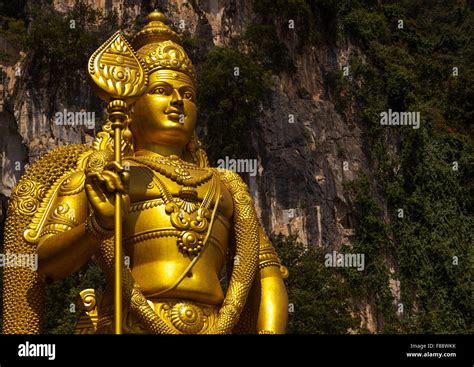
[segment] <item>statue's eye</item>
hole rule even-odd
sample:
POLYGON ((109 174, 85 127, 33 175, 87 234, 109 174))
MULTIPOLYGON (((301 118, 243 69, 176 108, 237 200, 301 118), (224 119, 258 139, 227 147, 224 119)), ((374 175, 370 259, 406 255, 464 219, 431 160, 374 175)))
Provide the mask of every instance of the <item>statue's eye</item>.
POLYGON ((193 94, 190 92, 185 92, 184 94, 184 98, 189 100, 193 100, 193 94))
POLYGON ((154 90, 154 94, 157 94, 162 95, 166 93, 166 91, 164 87, 159 87, 154 90))

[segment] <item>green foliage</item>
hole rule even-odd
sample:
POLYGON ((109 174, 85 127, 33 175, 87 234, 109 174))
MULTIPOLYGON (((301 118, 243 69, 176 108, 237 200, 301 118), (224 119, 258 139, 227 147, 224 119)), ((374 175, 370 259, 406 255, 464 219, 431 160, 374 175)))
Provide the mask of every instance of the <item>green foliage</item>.
POLYGON ((85 69, 89 56, 99 46, 104 34, 112 34, 117 25, 115 13, 104 17, 100 10, 96 10, 89 5, 82 1, 77 1, 74 6, 65 16, 53 10, 42 11, 38 8, 32 8, 35 17, 27 36, 27 48, 32 55, 33 67, 32 72, 38 76, 47 71, 54 75, 56 79, 67 79, 72 80, 85 69))
POLYGON ((268 73, 247 55, 231 48, 219 47, 212 50, 207 56, 200 71, 198 93, 198 101, 201 117, 207 120, 207 130, 204 141, 212 161, 219 157, 225 157, 238 158, 243 156, 247 150, 248 133, 251 123, 255 120, 270 86, 268 73))
POLYGON ((6 41, 2 44, 8 47, 6 47, 0 51, 0 61, 4 63, 14 63, 18 60, 19 51, 24 47, 26 36, 26 29, 24 21, 22 19, 18 19, 11 17, 0 15, 0 39, 6 41))
POLYGON ((471 67, 471 70, 460 67, 460 74, 457 78, 452 78, 447 82, 446 91, 446 97, 445 108, 442 112, 446 121, 449 121, 450 126, 456 129, 465 129, 467 134, 472 137, 473 135, 473 124, 466 124, 466 122, 474 121, 474 89, 472 81, 474 78, 474 74, 471 67))
POLYGON ((473 238, 472 202, 472 188, 467 185, 473 179, 468 167, 473 160, 465 138, 453 136, 434 140, 424 128, 418 135, 411 137, 404 137, 404 152, 402 157, 400 170, 396 178, 388 187, 388 197, 392 208, 404 208, 404 217, 393 221, 392 229, 398 243, 397 248, 402 285, 402 300, 408 305, 407 328, 409 332, 436 332, 463 333, 472 332, 474 311, 472 302, 473 292, 472 278, 473 274, 473 238), (454 170, 453 161, 459 165, 458 171, 454 170))
POLYGON ((25 7, 27 0, 17 0, 13 1, 7 0, 1 0, 0 3, 0 14, 10 18, 21 19, 23 19, 25 14, 24 13, 25 7))
POLYGON ((357 180, 345 183, 346 189, 353 205, 358 222, 356 228, 356 240, 350 248, 347 244, 341 248, 341 252, 364 254, 365 268, 362 273, 352 268, 344 269, 343 273, 347 278, 351 287, 352 293, 360 302, 367 302, 373 306, 382 332, 397 332, 399 328, 394 301, 389 286, 391 276, 386 264, 388 260, 393 262, 393 248, 386 225, 383 219, 383 212, 379 204, 375 199, 368 176, 362 173, 357 180))
POLYGON ((289 56, 289 52, 286 46, 278 37, 277 31, 274 25, 250 24, 247 28, 243 37, 243 40, 252 48, 252 57, 262 65, 266 69, 276 72, 282 71, 291 72, 295 68, 289 56))
POLYGON ((209 51, 210 46, 206 39, 193 35, 187 30, 181 34, 181 38, 182 46, 186 51, 195 66, 200 64, 205 61, 205 57, 209 51))
POLYGON ((388 97, 388 102, 394 111, 405 111, 414 99, 414 95, 416 91, 414 85, 416 78, 410 70, 402 66, 391 64, 386 70, 386 74, 384 74, 388 97))
MULTIPOLYGON (((374 295, 386 294, 375 302, 385 320, 385 331, 425 333, 472 333, 473 317, 472 252, 472 174, 468 171, 472 163, 472 82, 472 67, 469 63, 473 49, 469 46, 465 32, 472 26, 473 18, 465 2, 435 2, 428 8, 419 1, 371 7, 354 7, 341 16, 348 36, 360 44, 366 55, 365 59, 351 58, 350 94, 345 81, 345 104, 355 103, 359 111, 358 119, 367 127, 370 148, 377 163, 370 180, 363 174, 359 180, 347 185, 348 193, 355 204, 355 213, 357 220, 355 249, 376 260, 368 270, 362 289, 370 299, 374 295), (421 129, 380 127, 380 112, 389 108, 398 111, 419 111, 421 115, 421 129), (397 321, 387 293, 388 272, 382 266, 385 257, 395 264, 393 278, 400 280, 401 296, 404 312, 397 321), (388 225, 383 218, 381 209, 374 205, 374 196, 384 196, 387 201, 388 225), (397 19, 404 19, 404 29, 397 29, 397 19), (459 76, 453 76, 453 66, 459 67, 459 76), (403 209, 403 219, 397 216, 398 209, 403 209), (393 141, 398 141, 394 155, 393 150, 393 141), (453 162, 457 162, 459 169, 455 171, 453 162)), ((356 277, 351 283, 358 292, 362 286, 362 280, 356 277)), ((341 81, 336 80, 334 91, 342 90, 341 81)))
POLYGON ((368 46, 375 39, 382 41, 382 42, 388 38, 389 31, 383 15, 376 12, 368 12, 363 9, 358 9, 356 8, 349 13, 344 19, 344 24, 345 30, 359 40, 363 44, 368 46))
MULTIPOLYGON (((266 38, 254 39, 258 46, 254 49, 258 52, 262 49, 266 49, 269 43, 277 44, 281 43, 280 39, 286 39, 292 44, 295 38, 297 42, 296 48, 299 53, 303 53, 307 44, 322 43, 322 42, 329 43, 334 42, 339 34, 339 27, 338 14, 341 10, 341 6, 338 1, 334 0, 253 0, 253 6, 254 12, 260 17, 254 24, 249 27, 250 32, 257 34, 259 32, 252 31, 251 27, 271 27, 273 34, 268 34, 266 38), (289 28, 289 20, 293 21, 294 29, 289 28)), ((280 49, 279 53, 280 57, 286 58, 285 48, 280 49)), ((271 54, 266 57, 276 57, 271 54)))
POLYGON ((324 75, 324 79, 325 91, 330 97, 333 102, 336 109, 340 114, 345 114, 349 106, 349 95, 351 86, 349 82, 345 76, 339 71, 334 70, 330 70, 324 75))
POLYGON ((325 267, 324 263, 325 259, 323 250, 319 248, 313 249, 307 249, 293 237, 285 237, 280 235, 272 241, 283 263, 288 268, 290 275, 286 282, 290 306, 288 333, 307 334, 311 333, 330 334, 345 333, 349 329, 356 331, 359 325, 359 320, 353 317, 351 313, 353 310, 350 303, 351 295, 350 285, 342 275, 337 268, 325 267))

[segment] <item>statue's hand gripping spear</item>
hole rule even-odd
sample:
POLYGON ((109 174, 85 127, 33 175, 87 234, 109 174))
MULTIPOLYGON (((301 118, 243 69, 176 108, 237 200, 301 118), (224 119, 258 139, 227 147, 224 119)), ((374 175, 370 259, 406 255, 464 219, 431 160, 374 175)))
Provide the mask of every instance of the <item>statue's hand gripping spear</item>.
MULTIPOLYGON (((127 118, 128 107, 146 91, 148 79, 145 67, 121 32, 117 32, 98 48, 89 59, 88 74, 99 97, 108 103, 107 110, 113 133, 114 159, 117 165, 121 167, 122 159, 122 134, 127 118)), ((115 282, 114 301, 115 305, 114 320, 115 334, 122 334, 122 289, 121 278, 123 258, 122 253, 122 195, 118 190, 115 194, 115 213, 114 217, 115 229, 115 243, 114 278, 115 282)))

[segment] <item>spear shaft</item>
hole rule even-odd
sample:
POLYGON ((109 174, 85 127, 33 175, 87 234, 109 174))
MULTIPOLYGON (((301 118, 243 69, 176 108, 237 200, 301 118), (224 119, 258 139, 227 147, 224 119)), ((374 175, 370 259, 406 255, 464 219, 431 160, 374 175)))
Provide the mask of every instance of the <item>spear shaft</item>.
MULTIPOLYGON (((122 163, 122 131, 125 126, 128 106, 132 104, 146 91, 148 83, 148 76, 146 68, 124 36, 118 31, 97 49, 92 55, 89 60, 88 74, 99 97, 108 102, 107 109, 114 138, 114 160, 120 167, 122 163)), ((114 248, 115 252, 114 259, 114 326, 115 334, 122 334, 122 268, 123 264, 122 245, 122 196, 121 192, 115 192, 115 210, 114 214, 115 230, 114 248)))
MULTIPOLYGON (((122 270, 122 211, 122 194, 119 192, 115 192, 115 229, 114 248, 115 252, 114 261, 114 328, 115 334, 122 334, 122 284, 121 280, 122 270)), ((122 161, 122 131, 127 117, 126 112, 127 104, 122 100, 117 99, 110 102, 107 108, 112 125, 111 124, 114 134, 114 159, 121 167, 122 161)))

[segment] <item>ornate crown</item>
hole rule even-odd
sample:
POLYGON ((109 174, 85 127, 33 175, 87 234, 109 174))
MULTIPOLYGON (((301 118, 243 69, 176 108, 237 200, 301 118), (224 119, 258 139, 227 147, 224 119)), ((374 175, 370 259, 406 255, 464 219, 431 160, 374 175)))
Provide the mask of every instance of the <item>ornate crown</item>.
POLYGON ((179 35, 165 24, 166 18, 162 13, 155 10, 147 16, 148 22, 142 29, 137 32, 132 41, 132 46, 136 52, 146 64, 149 74, 157 70, 163 69, 168 70, 174 70, 185 73, 191 78, 194 83, 196 82, 196 77, 193 65, 187 54, 181 46, 181 40, 179 35))

